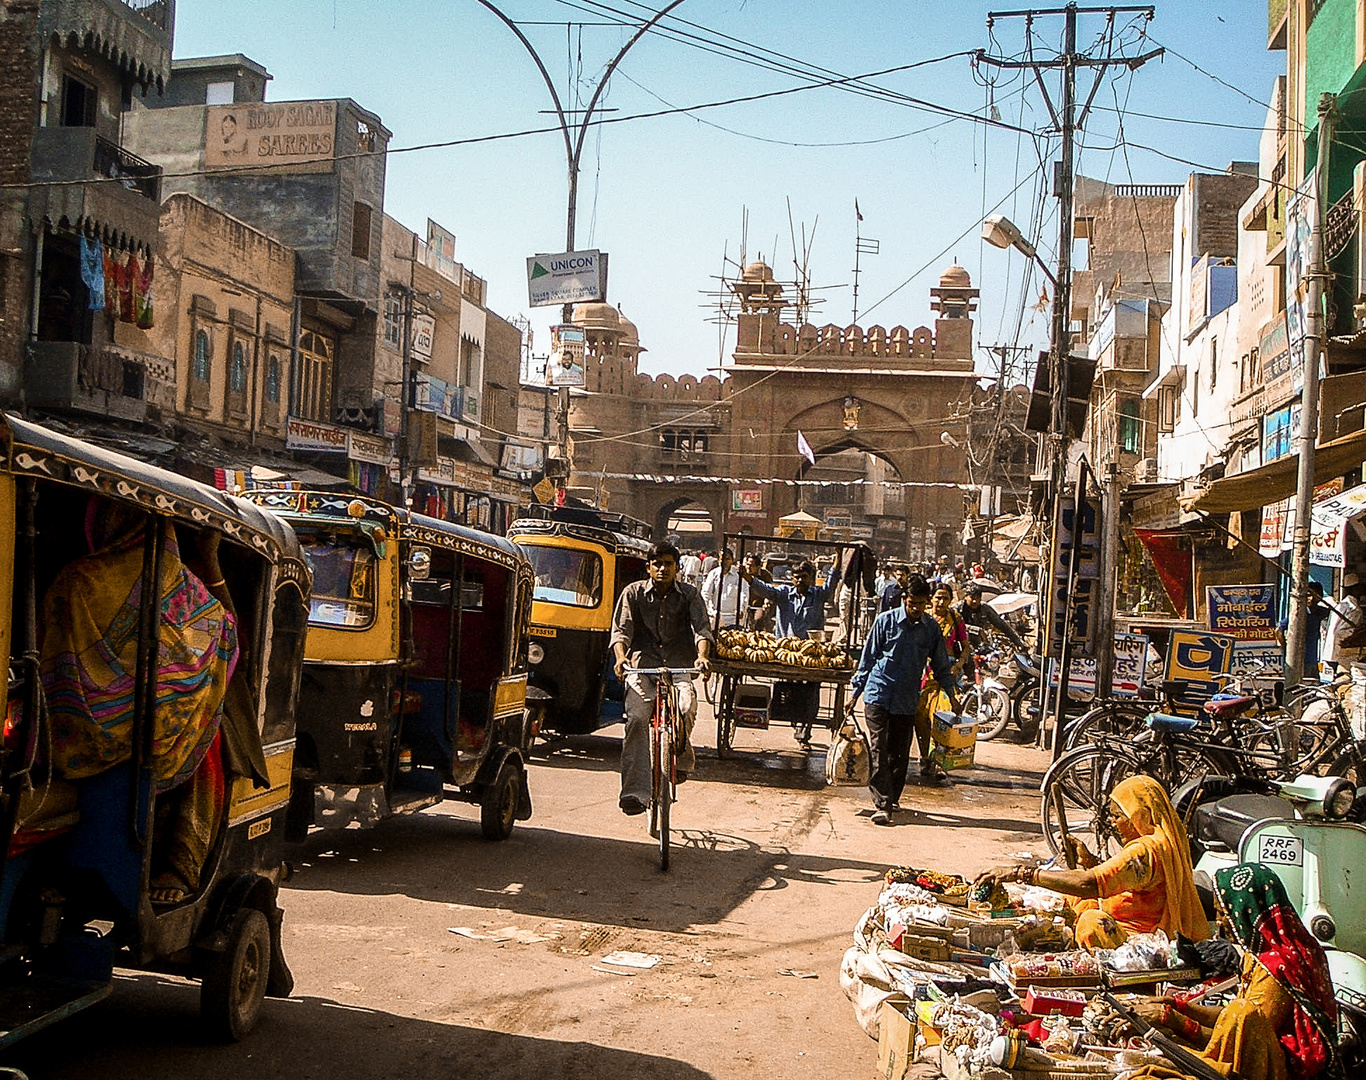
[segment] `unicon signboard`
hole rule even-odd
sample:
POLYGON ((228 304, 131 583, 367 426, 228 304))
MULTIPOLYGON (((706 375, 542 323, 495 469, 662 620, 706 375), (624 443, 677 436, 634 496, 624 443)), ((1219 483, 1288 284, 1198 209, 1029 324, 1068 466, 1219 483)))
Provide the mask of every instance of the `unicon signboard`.
POLYGON ((536 255, 527 259, 529 306, 549 306, 605 300, 607 279, 607 254, 596 250, 536 255))

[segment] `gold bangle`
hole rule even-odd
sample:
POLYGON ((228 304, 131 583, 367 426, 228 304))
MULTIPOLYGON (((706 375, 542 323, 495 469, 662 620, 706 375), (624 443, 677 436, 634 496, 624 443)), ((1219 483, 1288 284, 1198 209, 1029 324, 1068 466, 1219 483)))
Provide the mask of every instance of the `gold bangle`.
POLYGON ((226 585, 225 579, 219 579, 215 581, 206 581, 205 584, 207 588, 213 588, 226 585))

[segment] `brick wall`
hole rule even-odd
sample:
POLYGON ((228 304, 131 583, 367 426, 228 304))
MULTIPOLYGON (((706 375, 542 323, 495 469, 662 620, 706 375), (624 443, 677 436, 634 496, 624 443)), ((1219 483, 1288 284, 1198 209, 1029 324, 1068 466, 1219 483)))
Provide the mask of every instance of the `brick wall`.
MULTIPOLYGON (((38 67, 37 30, 38 0, 0 0, 0 185, 27 183, 30 149, 37 108, 38 67)), ((32 252, 30 235, 26 227, 26 190, 0 187, 0 400, 9 403, 17 400, 27 332, 31 285, 32 252)))

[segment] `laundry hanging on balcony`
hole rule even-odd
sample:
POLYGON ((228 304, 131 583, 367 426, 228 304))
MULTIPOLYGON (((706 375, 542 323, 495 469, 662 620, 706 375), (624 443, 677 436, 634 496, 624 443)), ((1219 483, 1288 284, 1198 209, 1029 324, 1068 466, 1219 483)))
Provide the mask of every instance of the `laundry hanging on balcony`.
POLYGON ((135 251, 130 251, 120 276, 118 297, 119 301, 119 322, 136 323, 134 300, 134 284, 141 272, 141 267, 135 251))
POLYGON ((111 319, 117 320, 119 316, 119 304, 120 286, 123 270, 113 250, 107 247, 103 250, 104 286, 105 307, 109 312, 111 319))
POLYGON ((81 278, 88 291, 88 310, 93 311, 102 311, 105 306, 105 285, 104 246, 99 239, 82 235, 80 239, 80 270, 81 278))
POLYGON ((134 321, 140 329, 151 329, 154 325, 154 317, 152 295, 152 285, 154 266, 154 256, 149 253, 141 270, 134 274, 132 289, 134 313, 134 321))

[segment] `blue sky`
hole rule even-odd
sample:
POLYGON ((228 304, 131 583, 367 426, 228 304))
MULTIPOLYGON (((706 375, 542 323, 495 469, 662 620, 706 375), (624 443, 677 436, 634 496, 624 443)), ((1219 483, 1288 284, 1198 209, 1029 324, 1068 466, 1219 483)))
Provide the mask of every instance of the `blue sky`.
MULTIPOLYGON (((860 324, 924 326, 932 317, 927 290, 956 256, 982 290, 978 343, 1015 340, 1043 342, 1048 318, 1029 309, 1040 293, 1037 277, 1022 287, 1022 257, 983 246, 976 223, 997 204, 1027 231, 1036 214, 1040 169, 1032 138, 910 106, 906 95, 980 117, 995 109, 1003 121, 1036 130, 1047 122, 1038 86, 1006 73, 990 88, 965 56, 871 79, 890 95, 827 87, 692 113, 609 124, 589 132, 580 175, 578 245, 611 252, 609 298, 639 325, 647 371, 699 372, 716 367, 729 346, 720 336, 714 293, 741 253, 773 262, 780 278, 793 277, 792 231, 807 230, 816 324, 850 322, 856 198, 864 218, 862 234, 880 241, 880 253, 861 260, 860 324)), ((508 29, 474 0, 180 0, 174 53, 180 57, 242 52, 270 69, 269 100, 349 97, 381 116, 398 148, 554 126, 548 93, 528 54, 508 29)), ((1271 81, 1284 70, 1284 54, 1267 52, 1264 1, 1160 3, 1143 43, 1129 27, 1130 52, 1166 45, 1208 73, 1173 55, 1104 81, 1082 142, 1080 172, 1116 182, 1181 182, 1192 169, 1135 144, 1222 170, 1231 159, 1253 160, 1271 81), (1114 150, 1121 109, 1129 158, 1114 150)), ((524 258, 563 249, 566 191, 564 141, 557 132, 390 156, 385 210, 421 233, 429 215, 457 234, 457 259, 489 281, 489 305, 505 316, 529 314, 541 353, 557 310, 527 308, 524 258)), ((817 2, 806 0, 686 0, 670 25, 690 35, 726 34, 738 50, 839 78, 876 72, 984 47, 1004 56, 1024 47, 1023 21, 999 20, 989 36, 986 4, 948 0, 817 2)), ((627 53, 603 102, 618 117, 789 89, 812 81, 650 33, 627 53)), ((622 0, 500 0, 540 52, 568 108, 584 105, 595 79, 630 34, 607 9, 646 17, 653 7, 622 0)), ((1060 46, 1061 18, 1035 23, 1037 54, 1060 46)), ((1048 198, 1038 246, 1050 258, 1057 221, 1048 198)), ((1082 21, 1079 43, 1093 42, 1104 24, 1092 16, 1082 21)))

